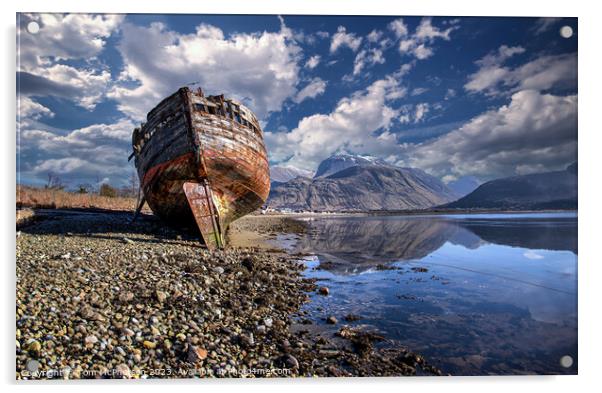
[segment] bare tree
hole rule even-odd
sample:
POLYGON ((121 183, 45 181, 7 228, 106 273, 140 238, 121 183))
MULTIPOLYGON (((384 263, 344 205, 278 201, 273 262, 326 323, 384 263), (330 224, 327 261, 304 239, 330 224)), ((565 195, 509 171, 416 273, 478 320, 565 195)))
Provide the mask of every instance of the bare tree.
POLYGON ((46 189, 59 190, 63 190, 66 186, 58 175, 53 174, 52 172, 48 172, 47 177, 47 183, 45 186, 46 189))

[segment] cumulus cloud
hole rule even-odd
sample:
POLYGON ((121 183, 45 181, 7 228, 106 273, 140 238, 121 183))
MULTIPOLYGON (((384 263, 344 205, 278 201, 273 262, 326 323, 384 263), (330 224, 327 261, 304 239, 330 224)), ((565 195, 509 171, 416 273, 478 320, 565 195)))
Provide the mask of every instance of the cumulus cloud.
POLYGON ((478 175, 484 178, 493 178, 528 172, 559 169, 576 160, 577 144, 577 95, 559 96, 544 94, 534 90, 523 90, 512 95, 510 103, 495 110, 488 111, 472 119, 460 127, 436 139, 417 145, 406 146, 407 159, 401 160, 404 164, 419 167, 439 176, 453 175, 458 177, 466 175, 478 175))
POLYGON ((577 54, 569 54, 540 56, 529 62, 512 68, 504 65, 505 61, 515 55, 524 53, 525 49, 521 47, 510 47, 503 45, 498 50, 475 62, 479 67, 477 71, 469 76, 464 88, 470 92, 478 92, 490 95, 496 95, 505 94, 527 89, 540 90, 546 90, 554 87, 575 86, 577 75, 577 54))
POLYGON ((43 117, 53 117, 54 113, 48 108, 34 101, 30 98, 25 96, 20 96, 18 100, 18 106, 17 113, 20 119, 31 119, 38 120, 43 117))
POLYGON ((64 63, 64 61, 81 59, 90 64, 104 48, 107 39, 118 27, 123 19, 123 15, 59 14, 22 14, 17 31, 18 40, 17 89, 19 94, 30 96, 54 96, 68 99, 91 111, 103 97, 107 90, 111 79, 110 72, 105 68, 96 69, 87 65, 77 67, 64 63), (40 31, 36 34, 29 33, 25 28, 30 21, 36 21, 40 26, 40 31))
POLYGON ((335 53, 339 48, 346 47, 350 48, 354 52, 356 52, 361 44, 362 40, 362 37, 358 37, 353 33, 347 33, 345 26, 339 26, 336 33, 332 37, 330 48, 330 53, 335 53))
POLYGON ((402 55, 409 55, 421 60, 431 57, 434 53, 432 45, 436 40, 441 39, 446 41, 450 40, 451 31, 452 32, 460 27, 456 24, 453 24, 444 31, 434 26, 430 17, 423 18, 413 34, 409 35, 407 27, 401 18, 394 21, 389 24, 389 29, 393 31, 399 40, 399 50, 402 55))
POLYGON ((323 160, 335 152, 344 150, 353 153, 383 156, 388 156, 398 151, 399 147, 396 143, 396 136, 387 130, 393 120, 399 115, 399 111, 390 106, 391 96, 398 96, 397 91, 402 90, 399 80, 391 75, 373 83, 365 89, 355 92, 350 96, 340 100, 334 110, 328 114, 316 114, 303 118, 295 129, 287 133, 279 132, 266 132, 265 136, 271 161, 304 169, 312 170, 323 160))
POLYGON ((319 55, 314 55, 309 58, 305 64, 305 67, 309 69, 313 69, 319 65, 321 58, 321 56, 319 55))
POLYGON ((389 30, 393 31, 396 37, 399 38, 404 37, 408 35, 408 29, 404 22, 402 18, 400 18, 390 22, 388 26, 389 30))
POLYGON ((383 32, 379 30, 374 29, 368 34, 366 38, 368 42, 373 43, 377 43, 381 38, 383 34, 383 32))
POLYGON ((377 64, 381 64, 385 63, 385 59, 382 50, 378 48, 369 48, 367 49, 362 49, 357 55, 354 61, 353 76, 359 75, 366 66, 377 64))
POLYGON ((97 177, 109 176, 113 180, 123 180, 124 168, 128 167, 127 159, 132 130, 136 126, 130 119, 122 119, 114 123, 108 124, 96 124, 67 132, 37 128, 35 124, 26 125, 20 134, 20 147, 19 154, 21 158, 20 173, 42 177, 50 172, 68 181, 91 182, 97 177))
POLYGON ((17 30, 17 34, 20 44, 17 48, 21 69, 30 72, 55 60, 82 59, 93 57, 99 54, 105 46, 107 38, 116 30, 123 19, 124 15, 116 15, 104 14, 100 15, 86 14, 23 14, 17 30), (32 21, 36 21, 40 26, 40 31, 36 34, 30 34, 26 29, 27 24, 32 21))
POLYGON ((207 93, 224 93, 248 103, 261 119, 271 112, 279 110, 285 100, 296 93, 301 49, 292 38, 290 31, 283 23, 280 32, 268 32, 249 34, 239 33, 226 38, 221 29, 204 23, 198 26, 194 34, 181 34, 169 30, 161 23, 152 23, 149 27, 136 26, 125 22, 122 27, 122 39, 118 46, 124 62, 124 68, 119 79, 121 83, 110 92, 110 96, 116 100, 121 111, 136 119, 141 119, 158 101, 178 88, 192 82, 199 82, 207 93))
POLYGON ((302 102, 306 99, 314 98, 324 93, 326 88, 327 82, 318 77, 316 77, 301 90, 297 94, 294 98, 294 102, 298 104, 302 102))

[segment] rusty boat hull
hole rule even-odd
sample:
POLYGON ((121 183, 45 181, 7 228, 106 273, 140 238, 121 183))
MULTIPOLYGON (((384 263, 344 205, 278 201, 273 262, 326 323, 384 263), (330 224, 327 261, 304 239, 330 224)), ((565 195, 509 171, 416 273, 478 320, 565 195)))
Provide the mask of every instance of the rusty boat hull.
POLYGON ((136 166, 144 199, 153 212, 164 220, 177 225, 197 224, 206 245, 210 248, 223 246, 225 231, 231 222, 260 208, 267 199, 270 187, 269 166, 262 130, 255 116, 248 108, 233 100, 225 99, 223 95, 205 97, 201 90, 193 91, 185 87, 165 99, 147 115, 147 122, 134 131, 132 140, 136 166))

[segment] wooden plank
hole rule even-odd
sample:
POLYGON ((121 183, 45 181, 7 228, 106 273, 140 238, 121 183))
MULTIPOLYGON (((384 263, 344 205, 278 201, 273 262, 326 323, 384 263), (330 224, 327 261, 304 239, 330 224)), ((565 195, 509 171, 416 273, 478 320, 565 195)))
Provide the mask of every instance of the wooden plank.
POLYGON ((185 182, 182 186, 196 222, 205 243, 209 249, 222 248, 223 244, 222 234, 219 225, 219 218, 212 199, 210 190, 208 188, 207 184, 202 184, 191 182, 185 182))

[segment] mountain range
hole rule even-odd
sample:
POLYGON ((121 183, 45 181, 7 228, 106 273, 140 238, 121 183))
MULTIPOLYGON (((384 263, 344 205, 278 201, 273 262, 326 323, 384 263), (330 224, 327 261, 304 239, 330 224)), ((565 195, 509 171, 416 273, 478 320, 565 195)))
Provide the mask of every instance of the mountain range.
POLYGON ((497 209, 520 210, 565 209, 577 209, 577 163, 573 163, 564 170, 534 174, 516 176, 489 181, 479 186, 476 190, 454 202, 442 205, 441 208, 464 209, 497 209))
POLYGON ((273 183, 267 205, 273 208, 287 208, 295 210, 330 211, 406 210, 427 208, 456 200, 459 196, 438 179, 421 170, 412 168, 403 168, 388 164, 381 160, 359 156, 339 154, 331 157, 321 162, 313 178, 300 176, 285 183, 273 183))
POLYGON ((268 201, 269 208, 320 211, 369 211, 439 209, 493 209, 516 210, 577 209, 577 162, 573 163, 564 170, 496 179, 479 185, 478 179, 468 176, 460 178, 447 184, 419 169, 399 167, 373 157, 342 154, 338 154, 330 157, 320 163, 314 175, 310 172, 290 167, 278 166, 271 168, 272 186, 268 201))

